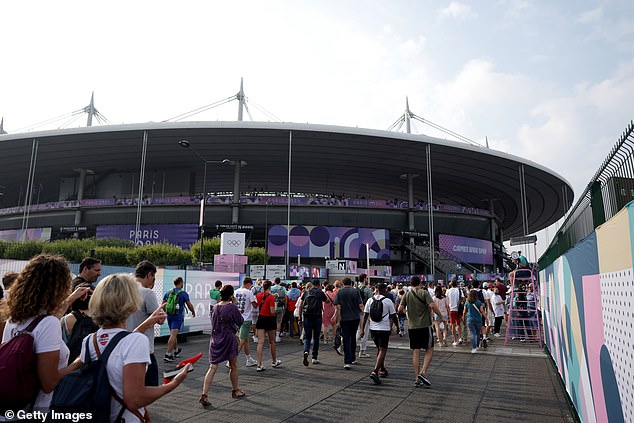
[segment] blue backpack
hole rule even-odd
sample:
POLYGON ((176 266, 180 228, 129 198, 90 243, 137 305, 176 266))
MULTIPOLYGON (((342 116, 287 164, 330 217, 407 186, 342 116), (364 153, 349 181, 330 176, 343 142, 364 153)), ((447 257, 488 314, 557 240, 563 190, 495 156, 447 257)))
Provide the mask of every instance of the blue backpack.
MULTIPOLYGON (((127 330, 116 334, 101 354, 96 344, 96 333, 85 340, 85 355, 81 368, 71 373, 62 379, 55 389, 52 398, 50 409, 60 413, 84 413, 85 418, 90 419, 94 422, 109 422, 111 401, 113 397, 123 405, 115 421, 120 421, 126 408, 122 401, 110 386, 106 367, 109 356, 121 339, 130 334, 127 330), (89 342, 92 338, 98 356, 98 360, 91 360, 89 350, 89 342)), ((130 410, 134 413, 138 410, 130 410)))

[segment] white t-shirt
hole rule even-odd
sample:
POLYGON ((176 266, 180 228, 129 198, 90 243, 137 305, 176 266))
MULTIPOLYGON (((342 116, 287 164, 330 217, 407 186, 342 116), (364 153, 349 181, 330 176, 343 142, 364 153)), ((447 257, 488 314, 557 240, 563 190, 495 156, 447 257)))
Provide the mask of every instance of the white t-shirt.
MULTIPOLYGON (((383 318, 381 322, 375 322, 369 317, 370 326, 370 330, 390 331, 390 324, 389 322, 392 315, 396 314, 394 303, 387 297, 382 297, 383 305, 383 318)), ((364 313, 370 313, 371 304, 375 299, 377 300, 383 296, 379 295, 375 295, 366 302, 364 309, 364 313)))
MULTIPOLYGON (((61 369, 67 366, 69 354, 69 350, 62 339, 61 327, 60 320, 54 316, 48 316, 41 320, 32 333, 34 338, 34 349, 36 354, 60 350, 60 355, 58 369, 61 369)), ((16 325, 9 321, 6 324, 3 334, 2 342, 8 341, 12 336, 13 329, 19 330, 23 330, 32 322, 34 318, 30 318, 16 325)), ((40 390, 35 402, 34 408, 45 410, 49 408, 52 398, 53 392, 47 394, 40 390)))
POLYGON ((459 288, 455 287, 453 287, 448 290, 447 289, 446 295, 449 300, 450 311, 458 311, 458 307, 460 302, 460 298, 461 296, 459 288))
MULTIPOLYGON (((127 331, 133 331, 142 323, 157 309, 159 305, 157 297, 153 290, 143 287, 139 282, 139 291, 143 300, 143 301, 140 307, 136 312, 129 316, 126 322, 127 331)), ((154 338, 155 334, 154 329, 154 325, 152 325, 144 332, 149 341, 150 349, 150 353, 154 353, 154 338)))
POLYGON ((242 287, 235 291, 235 296, 237 300, 237 306, 242 315, 244 321, 252 321, 253 304, 252 303, 256 301, 255 296, 251 290, 242 287))
POLYGON ((448 299, 446 296, 441 299, 434 297, 433 299, 440 311, 441 316, 446 320, 448 319, 447 312, 447 305, 448 299))
MULTIPOLYGON (((147 367, 150 363, 150 357, 149 340, 143 333, 133 332, 122 339, 114 349, 109 357, 107 365, 107 372, 110 384, 119 397, 123 399, 123 369, 125 365, 133 363, 144 363, 147 367)), ((97 340, 99 348, 101 352, 107 347, 109 340, 113 338, 117 333, 126 329, 114 328, 116 329, 99 329, 97 332, 97 340)), ((114 421, 120 411, 122 406, 116 399, 112 398, 110 411, 111 409, 110 421, 114 421)), ((122 416, 125 421, 134 422, 139 420, 127 409, 122 416)), ((97 360, 97 356, 94 350, 94 344, 91 338, 89 342, 90 359, 97 360)), ((80 357, 85 357, 85 348, 86 338, 92 337, 92 334, 86 337, 82 343, 82 349, 80 357)), ((139 409, 140 414, 144 414, 144 409, 139 409)))
POLYGON ((488 312, 489 310, 488 304, 490 304, 490 301, 494 294, 492 293, 494 292, 489 289, 482 289, 483 296, 485 301, 485 307, 488 312))
POLYGON ((499 294, 494 294, 491 299, 491 304, 493 308, 495 317, 503 317, 504 315, 504 306, 502 298, 499 294), (501 303, 499 304, 495 304, 499 302, 501 303))

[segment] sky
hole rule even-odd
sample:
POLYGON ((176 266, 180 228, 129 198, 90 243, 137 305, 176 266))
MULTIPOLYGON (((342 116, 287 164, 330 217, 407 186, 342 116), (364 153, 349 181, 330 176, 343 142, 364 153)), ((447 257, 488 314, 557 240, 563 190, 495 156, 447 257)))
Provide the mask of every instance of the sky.
MULTIPOLYGON (((504 0, 476 1, 377 0, 321 1, 106 1, 26 1, 0 3, 0 64, 0 112, 6 132, 21 132, 32 125, 84 108, 94 91, 96 109, 113 124, 162 121, 237 94, 242 77, 253 120, 324 124, 387 130, 403 113, 407 96, 412 113, 483 144, 488 140, 490 148, 521 156, 550 168, 572 184, 577 199, 634 115, 631 105, 634 92, 634 3, 630 0, 596 1, 577 0, 555 1, 504 0)), ((237 120, 236 101, 195 116, 188 120, 237 120)), ((418 121, 413 128, 414 133, 450 138, 418 121)), ((37 128, 48 129, 86 125, 83 117, 37 128)), ((548 243, 556 227, 538 235, 542 244, 548 243)))

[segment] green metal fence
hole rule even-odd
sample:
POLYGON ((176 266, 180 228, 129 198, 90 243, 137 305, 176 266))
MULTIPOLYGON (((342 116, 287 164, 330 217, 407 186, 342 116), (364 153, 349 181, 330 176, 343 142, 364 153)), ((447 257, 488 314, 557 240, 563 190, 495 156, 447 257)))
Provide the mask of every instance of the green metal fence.
POLYGON ((634 123, 631 121, 591 180, 575 205, 570 211, 564 222, 547 249, 539 260, 539 265, 542 270, 547 267, 563 254, 593 232, 600 225, 611 218, 628 203, 634 200, 634 123))

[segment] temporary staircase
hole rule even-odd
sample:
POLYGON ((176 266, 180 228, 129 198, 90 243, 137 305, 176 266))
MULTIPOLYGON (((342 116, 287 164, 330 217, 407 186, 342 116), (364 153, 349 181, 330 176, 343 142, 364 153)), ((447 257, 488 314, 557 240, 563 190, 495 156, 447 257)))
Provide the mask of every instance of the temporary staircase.
POLYGON ((505 339, 505 345, 514 340, 518 340, 521 342, 539 342, 539 346, 543 347, 542 338, 542 324, 539 317, 538 286, 538 281, 533 275, 533 271, 529 269, 518 269, 510 273, 509 276, 511 286, 510 290, 507 294, 507 300, 509 304, 508 318, 505 339))

